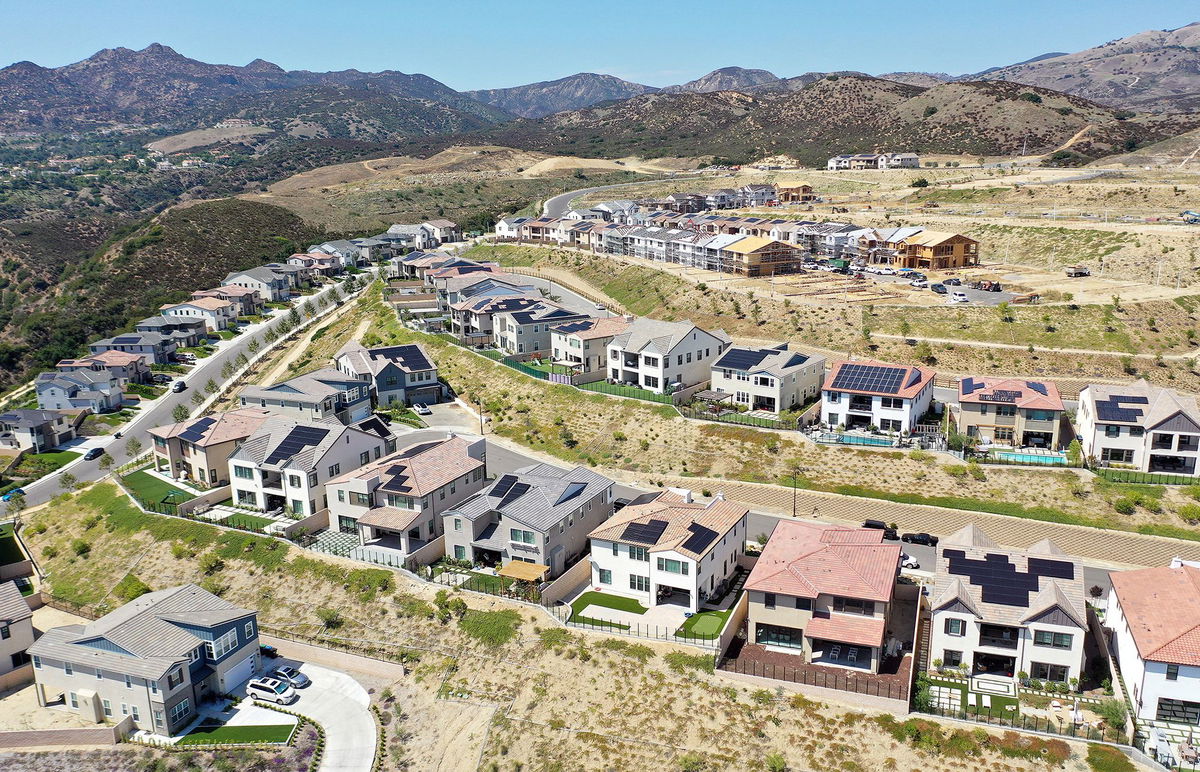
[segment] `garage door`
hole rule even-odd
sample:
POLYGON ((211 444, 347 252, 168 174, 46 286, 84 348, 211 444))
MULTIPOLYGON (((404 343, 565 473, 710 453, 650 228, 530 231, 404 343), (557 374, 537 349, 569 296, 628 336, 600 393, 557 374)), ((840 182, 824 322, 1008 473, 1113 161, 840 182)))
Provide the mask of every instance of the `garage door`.
POLYGON ((246 658, 234 666, 224 675, 221 687, 222 691, 228 692, 240 685, 251 677, 254 672, 255 656, 252 651, 246 658))

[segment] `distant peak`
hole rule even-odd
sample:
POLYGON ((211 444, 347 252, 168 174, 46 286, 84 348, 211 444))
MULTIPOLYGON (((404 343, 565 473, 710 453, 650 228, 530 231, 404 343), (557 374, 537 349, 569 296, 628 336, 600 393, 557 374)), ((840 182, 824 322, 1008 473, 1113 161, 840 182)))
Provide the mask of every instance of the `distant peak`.
POLYGON ((180 56, 173 48, 156 42, 149 45, 138 53, 160 55, 180 56))
POLYGON ((273 63, 260 58, 257 58, 246 65, 245 69, 258 72, 285 72, 281 67, 273 63))

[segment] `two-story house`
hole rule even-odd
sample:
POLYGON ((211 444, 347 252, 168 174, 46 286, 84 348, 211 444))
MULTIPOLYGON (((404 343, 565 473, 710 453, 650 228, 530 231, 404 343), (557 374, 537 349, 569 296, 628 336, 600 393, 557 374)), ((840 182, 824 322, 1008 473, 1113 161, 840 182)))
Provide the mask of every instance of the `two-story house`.
POLYGON ((0 414, 0 447, 39 453, 46 452, 75 437, 76 416, 54 410, 28 409, 10 409, 0 414))
POLYGON ((729 395, 733 404, 743 405, 752 410, 761 410, 773 413, 799 408, 819 394, 825 373, 825 358, 819 355, 790 351, 787 342, 773 347, 759 348, 732 345, 712 364, 710 389, 729 395))
POLYGON ((572 311, 561 305, 546 299, 520 309, 499 311, 493 314, 493 342, 497 349, 512 354, 551 352, 551 328, 563 323, 591 318, 588 314, 572 311))
POLYGON ((346 375, 368 380, 377 406, 440 402, 443 390, 438 378, 436 366, 421 344, 408 344, 367 349, 354 339, 343 346, 334 357, 335 368, 346 375))
POLYGON ((136 729, 166 736, 177 734, 192 723, 202 702, 233 691, 260 670, 257 612, 240 608, 193 584, 147 593, 92 622, 49 629, 29 648, 39 706, 56 704, 94 722, 119 722, 129 715, 136 729))
POLYGON ((105 413, 119 409, 123 403, 123 389, 118 379, 107 368, 102 370, 89 369, 63 373, 52 372, 40 373, 35 380, 38 408, 45 410, 87 409, 94 413, 105 413))
POLYGON ((117 351, 140 355, 147 364, 164 364, 172 362, 178 345, 174 339, 157 332, 135 332, 126 333, 87 344, 92 355, 110 351, 117 351))
POLYGON ((565 469, 544 464, 536 464, 500 476, 485 489, 442 514, 447 557, 497 567, 516 561, 545 566, 550 577, 555 577, 573 565, 588 549, 588 533, 612 516, 614 482, 584 467, 565 469))
POLYGON ((260 297, 263 303, 278 302, 286 300, 291 294, 291 283, 288 278, 268 268, 259 266, 241 271, 230 272, 222 281, 222 286, 229 285, 252 290, 260 297))
POLYGON ((1131 468, 1139 471, 1193 475, 1197 473, 1197 461, 1200 456, 1200 408, 1195 397, 1153 385, 1141 378, 1136 383, 1123 385, 1091 384, 1081 390, 1077 415, 1078 433, 1085 455, 1100 464, 1131 468))
POLYGON ((724 500, 721 494, 706 504, 693 501, 691 491, 669 489, 640 496, 591 533, 592 586, 608 593, 634 598, 647 608, 659 605, 680 605, 696 613, 708 598, 722 596, 736 572, 738 555, 742 553, 747 537, 747 507, 724 500))
POLYGON ((631 322, 624 316, 602 318, 588 318, 567 322, 551 328, 551 351, 555 362, 567 365, 582 373, 607 371, 607 348, 613 337, 625 331, 631 322))
POLYGON ((361 545, 370 551, 389 550, 402 557, 421 547, 442 533, 444 512, 482 490, 486 483, 486 448, 484 439, 470 441, 452 434, 446 439, 412 444, 365 466, 348 471, 328 482, 326 487, 329 500, 329 528, 358 535, 361 545))
POLYGON ((199 346, 209 338, 209 329, 205 320, 197 317, 177 316, 169 317, 158 315, 141 320, 135 324, 136 332, 151 333, 157 333, 173 340, 177 348, 182 348, 199 346))
POLYGON ((458 225, 452 221, 445 219, 434 219, 436 220, 425 221, 422 225, 429 229, 434 240, 439 244, 444 244, 461 240, 461 231, 458 225))
POLYGON ((979 377, 966 377, 959 381, 959 407, 956 424, 960 433, 976 438, 985 444, 1060 449, 1060 427, 1064 413, 1064 406, 1057 387, 1050 382, 1003 378, 979 377))
POLYGON ((235 305, 237 316, 247 316, 261 313, 264 303, 263 299, 254 290, 234 285, 224 285, 211 289, 194 291, 190 298, 197 299, 207 297, 227 301, 235 305))
POLYGON ((1085 665, 1084 645, 1088 630, 1083 569, 1048 539, 1024 549, 1002 548, 972 523, 938 543, 934 588, 930 592, 932 619, 929 661, 940 660, 945 667, 966 666, 973 675, 985 675, 1005 681, 1025 673, 1034 680, 1064 683, 1081 676, 1085 665))
POLYGON ((199 318, 204 321, 209 331, 216 332, 227 329, 236 324, 239 310, 239 306, 229 301, 213 297, 199 297, 184 302, 173 304, 166 304, 160 307, 160 314, 166 318, 179 317, 199 318))
POLYGON ((303 421, 274 415, 230 454, 228 464, 233 500, 243 506, 264 511, 284 510, 304 518, 329 507, 326 482, 341 476, 343 471, 358 468, 395 451, 395 437, 379 433, 380 422, 373 417, 357 426, 345 426, 332 417, 314 421, 303 421))
POLYGON ((239 444, 255 434, 273 414, 261 408, 240 408, 150 429, 155 470, 176 479, 189 481, 202 487, 213 487, 228 484, 228 458, 239 444))
POLYGON ((1176 559, 1168 566, 1110 573, 1112 589, 1109 595, 1104 625, 1113 632, 1112 645, 1124 684, 1139 719, 1200 726, 1200 563, 1176 559))
POLYGON ((371 414, 371 383, 366 379, 344 373, 332 368, 323 368, 270 386, 246 386, 239 393, 239 404, 243 407, 256 407, 265 409, 277 414, 310 421, 333 417, 347 425, 357 423, 371 414))
POLYGON ((123 386, 132 383, 145 383, 151 380, 152 373, 142 356, 115 350, 110 350, 77 359, 61 359, 56 365, 57 371, 65 373, 89 370, 97 372, 106 371, 114 377, 123 386))
POLYGON ((932 401, 935 372, 929 369, 912 366, 896 365, 868 360, 835 362, 826 377, 822 390, 822 419, 831 427, 850 429, 874 427, 882 431, 895 432, 910 432, 929 409, 932 401))
POLYGON ((450 305, 451 332, 463 343, 469 345, 492 345, 495 335, 495 314, 524 309, 542 302, 541 296, 517 295, 503 295, 497 296, 483 295, 462 300, 450 305))
POLYGON ((625 330, 615 335, 607 346, 608 373, 610 382, 633 385, 661 394, 669 394, 676 390, 708 381, 711 374, 711 364, 732 344, 729 336, 722 330, 706 331, 689 322, 673 322, 644 318, 625 317, 629 323, 625 330))
POLYGON ((32 612, 25 598, 14 581, 0 582, 0 677, 26 665, 29 661, 28 649, 34 642, 34 631, 32 621, 32 612))
POLYGON ((845 527, 805 521, 782 521, 775 528, 745 584, 748 596, 747 636, 751 642, 802 656, 804 662, 855 668, 877 673, 883 656, 886 631, 894 626, 889 622, 901 551, 900 544, 884 544, 882 530, 845 527))

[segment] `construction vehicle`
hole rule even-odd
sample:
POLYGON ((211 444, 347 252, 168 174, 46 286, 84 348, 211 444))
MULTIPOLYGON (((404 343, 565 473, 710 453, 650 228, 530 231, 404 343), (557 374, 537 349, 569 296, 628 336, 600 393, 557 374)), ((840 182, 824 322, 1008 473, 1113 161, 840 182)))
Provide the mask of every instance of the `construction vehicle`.
POLYGON ((1067 277, 1073 278, 1091 276, 1090 268, 1080 265, 1072 265, 1065 268, 1065 273, 1067 277))
POLYGON ((1185 211, 1179 215, 1183 218, 1185 223, 1192 224, 1200 224, 1200 213, 1192 210, 1185 211))

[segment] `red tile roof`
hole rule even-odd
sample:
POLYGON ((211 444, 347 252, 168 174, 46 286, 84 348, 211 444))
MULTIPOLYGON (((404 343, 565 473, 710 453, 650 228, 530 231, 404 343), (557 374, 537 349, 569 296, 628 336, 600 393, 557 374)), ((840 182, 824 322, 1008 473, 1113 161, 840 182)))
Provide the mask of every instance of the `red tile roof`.
POLYGON ((877 647, 882 645, 885 632, 885 619, 879 618, 838 614, 827 617, 814 617, 808 623, 804 633, 810 638, 857 645, 877 647))
POLYGON ((832 390, 832 384, 845 365, 866 365, 898 369, 905 371, 901 383, 907 384, 896 392, 887 392, 842 388, 836 390, 850 393, 867 394, 905 398, 913 398, 936 376, 936 372, 930 369, 889 363, 873 360, 835 361, 827 375, 822 390, 832 390))
POLYGON ((1200 667, 1200 569, 1187 565, 1176 567, 1157 567, 1133 571, 1115 572, 1111 575, 1113 590, 1116 594, 1141 658, 1147 660, 1200 667))
POLYGON ((1023 379, 979 377, 961 379, 959 385, 959 402, 972 403, 1001 404, 1011 404, 1021 408, 1063 411, 1064 407, 1059 391, 1054 383, 1046 381, 1028 381, 1023 379), (996 392, 1011 392, 1012 401, 995 399, 996 392), (964 388, 971 383, 975 384, 975 388, 968 393, 964 393, 964 388), (1045 390, 1045 395, 1034 389, 1035 385, 1045 390))
POLYGON ((901 550, 900 545, 883 545, 883 532, 875 529, 852 528, 800 521, 784 521, 777 525, 746 583, 746 589, 810 598, 823 594, 887 602, 892 598, 901 550))

